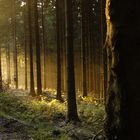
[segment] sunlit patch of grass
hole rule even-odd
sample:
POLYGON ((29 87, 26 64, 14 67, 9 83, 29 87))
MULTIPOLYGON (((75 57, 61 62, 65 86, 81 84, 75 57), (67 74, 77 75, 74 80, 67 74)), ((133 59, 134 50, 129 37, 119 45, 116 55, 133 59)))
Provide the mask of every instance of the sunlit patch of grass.
POLYGON ((75 128, 76 127, 71 124, 65 124, 65 117, 67 109, 66 104, 67 106, 67 102, 61 103, 57 100, 54 98, 54 94, 48 93, 41 97, 41 100, 36 99, 29 96, 24 97, 13 95, 9 93, 1 93, 0 96, 0 107, 2 112, 19 120, 30 126, 27 130, 30 135, 36 140, 49 140, 53 139, 64 140, 69 140, 70 136, 68 135, 73 135, 73 127, 76 132, 77 132, 76 135, 78 135, 84 131, 88 132, 87 136, 91 134, 88 133, 92 132, 95 127, 97 128, 97 131, 102 127, 104 115, 104 109, 103 105, 97 104, 96 100, 94 98, 88 97, 84 98, 80 97, 78 99, 78 112, 81 122, 81 124, 75 128), (53 138, 53 133, 56 129, 55 126, 60 128, 57 129, 61 132, 57 138, 53 138), (50 98, 49 100, 47 99, 50 98))

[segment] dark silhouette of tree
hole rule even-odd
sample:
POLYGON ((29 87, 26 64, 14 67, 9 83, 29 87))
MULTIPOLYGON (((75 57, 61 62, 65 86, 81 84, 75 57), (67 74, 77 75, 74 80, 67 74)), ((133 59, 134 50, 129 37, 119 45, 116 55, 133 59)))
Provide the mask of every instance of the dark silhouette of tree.
POLYGON ((41 1, 41 7, 42 5, 41 10, 41 16, 42 30, 42 44, 43 50, 44 54, 43 52, 44 66, 44 89, 46 89, 47 84, 46 86, 47 81, 46 76, 47 67, 46 62, 46 54, 47 56, 46 50, 47 52, 46 47, 47 39, 44 37, 46 36, 45 31, 45 27, 44 23, 45 25, 44 17, 45 19, 44 11, 45 7, 44 9, 46 2, 45 4, 44 0, 41 1))
POLYGON ((1 46, 0 48, 0 91, 4 90, 3 89, 2 82, 2 71, 1 58, 1 46))
POLYGON ((66 48, 67 54, 67 94, 68 108, 67 117, 68 121, 77 121, 79 120, 77 112, 76 98, 75 87, 75 81, 74 66, 74 62, 73 45, 73 19, 72 4, 72 0, 66 0, 66 5, 65 3, 66 7, 66 44, 67 50, 66 48))
POLYGON ((10 46, 8 41, 6 51, 6 57, 7 71, 7 85, 9 89, 9 86, 11 82, 11 77, 10 64, 10 58, 11 60, 10 53, 10 46))
POLYGON ((27 28, 28 30, 27 25, 27 8, 25 4, 24 7, 24 54, 25 68, 25 89, 27 90, 28 87, 27 82, 27 53, 28 55, 27 50, 27 28))
POLYGON ((139 9, 140 1, 138 0, 133 1, 111 0, 106 0, 106 15, 107 29, 106 46, 108 50, 108 55, 111 62, 109 68, 110 68, 109 75, 109 86, 107 95, 106 112, 107 112, 106 129, 105 129, 108 140, 129 140, 140 139, 139 131, 140 121, 140 108, 139 110, 140 102, 140 86, 139 82, 140 76, 140 61, 139 63, 140 57, 140 41, 139 37, 140 31, 140 20, 139 16, 140 12, 140 7, 139 9))
POLYGON ((16 36, 16 9, 15 0, 11 1, 13 2, 12 5, 12 11, 13 9, 12 13, 12 17, 13 31, 13 53, 14 67, 14 77, 15 87, 18 88, 18 68, 17 55, 17 51, 16 36))
POLYGON ((33 96, 35 96, 34 83, 34 78, 33 63, 33 52, 32 37, 32 20, 31 16, 32 18, 31 12, 32 8, 31 4, 31 0, 29 0, 27 1, 28 13, 28 26, 29 40, 29 49, 30 63, 30 94, 33 96))
POLYGON ((82 15, 81 24, 81 41, 82 55, 82 59, 83 65, 82 63, 83 69, 83 73, 82 71, 83 77, 83 97, 87 96, 87 65, 86 67, 87 61, 87 57, 86 53, 87 51, 86 47, 87 49, 86 39, 87 35, 86 37, 86 25, 87 27, 86 22, 86 6, 87 2, 86 4, 87 1, 85 0, 81 0, 81 17, 82 15))
POLYGON ((64 5, 64 0, 61 0, 61 2, 58 0, 56 2, 56 11, 57 25, 56 23, 57 27, 56 26, 57 30, 57 97, 56 95, 57 100, 62 101, 63 101, 62 96, 62 89, 66 88, 64 86, 63 88, 64 75, 65 75, 63 70, 64 64, 64 51, 63 51, 65 46, 64 31, 64 26, 66 26, 62 23, 64 23, 64 16, 65 16, 63 12, 64 11, 62 7, 66 5, 64 5))
POLYGON ((60 6, 61 2, 58 0, 56 0, 56 14, 57 22, 56 20, 57 24, 55 25, 57 25, 56 29, 57 27, 57 97, 56 95, 57 100, 61 100, 62 99, 61 94, 61 82, 62 84, 61 75, 61 34, 60 29, 61 31, 60 22, 61 24, 60 17, 61 16, 63 15, 60 15, 60 6))
POLYGON ((37 79, 37 95, 41 95, 42 93, 42 89, 41 74, 41 66, 40 51, 40 39, 39 30, 39 26, 38 19, 39 21, 38 14, 38 1, 36 0, 34 0, 34 17, 35 23, 34 21, 35 25, 35 39, 36 53, 36 65, 37 79))

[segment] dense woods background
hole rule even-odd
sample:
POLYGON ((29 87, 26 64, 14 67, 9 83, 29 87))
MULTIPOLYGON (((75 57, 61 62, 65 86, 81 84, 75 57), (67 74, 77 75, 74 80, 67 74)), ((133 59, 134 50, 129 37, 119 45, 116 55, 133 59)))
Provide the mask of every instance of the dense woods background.
MULTIPOLYGON (((103 60, 103 45, 105 41, 106 24, 105 23, 105 1, 89 0, 90 1, 82 0, 75 0, 77 1, 68 0, 6 0, 8 1, 0 0, 0 27, 1 31, 0 44, 0 90, 7 95, 1 94, 1 102, 2 100, 1 109, 1 114, 5 113, 17 119, 29 121, 39 111, 35 110, 33 114, 25 120, 24 116, 29 116, 19 107, 24 103, 27 109, 29 104, 31 104, 34 99, 38 106, 44 101, 48 104, 55 102, 56 113, 53 113, 53 109, 51 109, 51 115, 45 116, 52 120, 52 116, 58 115, 56 118, 57 123, 66 120, 66 122, 80 122, 82 113, 84 108, 80 108, 84 106, 90 111, 91 106, 98 108, 100 118, 98 123, 100 122, 100 127, 95 130, 100 132, 103 122, 105 97, 107 86, 104 81, 107 80, 107 68, 104 72, 104 63, 108 62, 103 60), (12 101, 10 107, 4 105, 8 98, 12 101), (58 104, 66 109, 59 114, 58 104), (12 105, 17 98, 21 105, 16 104, 12 105), (8 113, 15 108, 18 108, 12 113, 8 113), (19 117, 17 117, 17 112, 20 112, 19 117), (26 100, 31 103, 25 103, 26 100), (62 119, 63 116, 66 119, 62 119)), ((39 136, 40 131, 36 131, 38 139, 45 139, 46 136, 39 136)), ((45 112, 49 109, 44 105, 44 110, 45 112)), ((42 124, 45 124, 46 119, 42 119, 42 124)), ((32 130, 31 134, 34 139, 34 130, 32 130)), ((30 106, 27 110, 28 114, 30 111, 30 106)), ((44 115, 40 112, 41 118, 44 115)), ((46 126, 41 129, 46 130, 46 126)), ((39 119, 39 116, 34 118, 39 119)), ((38 123, 41 124, 40 119, 38 123)), ((55 133, 60 133, 59 131, 55 133)))
POLYGON ((140 21, 138 17, 140 11, 138 6, 140 3, 136 0, 133 3, 129 1, 101 0, 5 0, 0 0, 0 91, 1 89, 0 98, 0 138, 5 138, 30 139, 42 140, 51 139, 62 139, 67 140, 71 139, 78 140, 90 139, 95 140, 99 139, 118 140, 130 140, 139 139, 139 127, 140 123, 139 119, 140 115, 139 107, 140 103, 139 86, 139 73, 140 67, 139 58, 140 54, 138 49, 140 42, 139 43, 140 21), (7 135, 10 131, 10 136, 7 135), (24 129, 17 129, 20 127, 24 129))
MULTIPOLYGON (((67 71, 66 64, 67 66, 66 47, 66 30, 67 14, 69 18, 69 12, 67 13, 65 9, 65 2, 61 1, 34 1, 24 1, 17 0, 13 1, 0 1, 1 7, 1 34, 1 73, 2 81, 8 86, 12 88, 30 89, 33 95, 33 88, 37 88, 37 94, 40 94, 42 89, 46 89, 59 90, 66 92, 67 88, 66 80, 67 78, 67 71)), ((104 96, 104 89, 103 82, 104 78, 103 63, 103 51, 102 51, 105 33, 104 22, 104 7, 102 2, 92 0, 88 2, 84 1, 77 1, 79 0, 73 2, 72 9, 72 21, 68 21, 73 25, 73 29, 69 29, 73 32, 73 37, 70 38, 73 40, 74 50, 74 62, 76 91, 83 92, 83 96, 87 96, 87 94, 91 94, 96 97, 102 100, 104 96)))

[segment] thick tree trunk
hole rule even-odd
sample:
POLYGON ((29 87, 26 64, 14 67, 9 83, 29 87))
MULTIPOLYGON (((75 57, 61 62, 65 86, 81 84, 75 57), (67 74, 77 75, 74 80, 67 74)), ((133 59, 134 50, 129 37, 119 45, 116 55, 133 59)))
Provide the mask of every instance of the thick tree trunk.
POLYGON ((110 53, 109 55, 111 60, 110 73, 109 87, 107 100, 106 107, 107 114, 106 129, 106 133, 108 140, 139 140, 140 138, 139 130, 140 126, 140 81, 139 82, 140 76, 140 38, 139 40, 140 32, 140 17, 139 19, 140 11, 140 7, 139 9, 140 1, 138 0, 133 1, 111 0, 106 0, 106 9, 107 31, 106 46, 110 53))

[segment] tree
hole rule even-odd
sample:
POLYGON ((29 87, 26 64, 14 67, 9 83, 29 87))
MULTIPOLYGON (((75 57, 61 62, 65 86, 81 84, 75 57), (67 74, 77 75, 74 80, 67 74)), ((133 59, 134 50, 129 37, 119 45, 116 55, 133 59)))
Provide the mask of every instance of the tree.
POLYGON ((32 22, 31 18, 32 20, 31 15, 31 11, 32 7, 31 4, 31 0, 29 0, 27 1, 28 13, 28 26, 29 40, 29 49, 30 63, 30 94, 33 96, 35 96, 34 83, 34 78, 33 63, 33 53, 32 38, 32 22))
POLYGON ((26 5, 24 5, 24 55, 25 59, 24 57, 25 65, 25 89, 27 90, 28 87, 27 82, 27 14, 26 5))
POLYGON ((140 46, 139 48, 140 41, 139 37, 140 31, 140 17, 139 19, 140 9, 139 10, 140 0, 131 1, 113 0, 106 0, 106 15, 107 29, 106 46, 108 50, 109 48, 108 54, 110 61, 110 70, 109 74, 110 74, 108 94, 106 106, 107 117, 106 124, 106 129, 105 129, 108 140, 129 140, 140 139, 139 131, 140 121, 140 108, 139 110, 140 102, 140 89, 139 85, 140 73, 139 75, 140 67, 140 62, 139 64, 140 56, 140 46))
POLYGON ((35 25, 35 41, 36 45, 35 43, 36 49, 36 65, 37 79, 37 95, 41 95, 42 93, 42 89, 41 74, 41 66, 40 51, 40 39, 39 30, 38 15, 38 1, 36 0, 34 0, 34 19, 35 23, 34 21, 35 25))
POLYGON ((74 66, 74 62, 73 45, 73 21, 72 4, 72 0, 66 0, 66 5, 65 3, 66 7, 66 44, 67 50, 66 48, 67 52, 66 51, 67 55, 67 89, 68 87, 67 92, 68 109, 67 116, 68 121, 77 121, 79 120, 77 112, 76 98, 75 87, 75 83, 74 66))
POLYGON ((42 0, 41 3, 42 7, 41 8, 41 15, 42 29, 42 45, 44 53, 43 60, 44 58, 44 91, 46 88, 46 83, 47 83, 46 79, 47 81, 46 76, 46 69, 47 71, 46 62, 46 54, 47 56, 46 49, 46 44, 47 42, 45 36, 45 28, 44 23, 45 25, 44 17, 45 19, 44 12, 44 8, 45 4, 44 0, 42 0))
POLYGON ((11 1, 13 2, 12 5, 12 11, 13 9, 12 14, 13 28, 13 55, 14 57, 13 56, 14 64, 14 77, 15 87, 18 88, 18 71, 17 56, 17 51, 16 36, 16 9, 15 0, 11 1))
POLYGON ((10 47, 9 42, 8 42, 6 50, 6 56, 7 70, 7 84, 8 88, 11 82, 11 78, 10 65, 10 58, 11 60, 10 53, 10 47))
POLYGON ((57 20, 56 23, 57 21, 56 27, 57 25, 56 29, 57 27, 57 97, 56 95, 57 100, 61 100, 60 101, 62 100, 61 93, 61 87, 62 83, 61 76, 61 42, 62 44, 61 35, 61 25, 60 16, 63 16, 59 14, 61 13, 60 12, 61 8, 60 10, 60 4, 61 4, 59 0, 56 0, 56 16, 57 20))
POLYGON ((1 58, 1 46, 0 48, 0 90, 1 92, 3 88, 2 85, 2 71, 1 58))
POLYGON ((87 46, 86 41, 86 10, 85 5, 87 4, 86 1, 87 0, 81 0, 81 13, 82 17, 81 22, 81 41, 82 55, 82 61, 83 65, 82 63, 83 69, 83 73, 82 71, 83 77, 83 97, 87 96, 87 65, 86 67, 87 61, 87 54, 86 56, 87 49, 85 48, 87 48, 86 44, 87 46))

